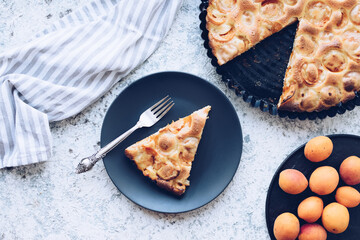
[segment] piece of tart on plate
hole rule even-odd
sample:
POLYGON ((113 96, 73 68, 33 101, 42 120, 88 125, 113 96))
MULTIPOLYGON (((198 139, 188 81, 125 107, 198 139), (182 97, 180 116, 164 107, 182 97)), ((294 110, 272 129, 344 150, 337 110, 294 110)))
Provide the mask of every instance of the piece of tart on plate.
POLYGON ((181 195, 185 192, 186 187, 190 185, 189 178, 192 165, 202 134, 211 107, 207 106, 203 108, 162 128, 157 132, 125 149, 125 153, 127 157, 134 161, 138 168, 146 176, 157 183, 158 186, 167 190, 177 195, 181 195))

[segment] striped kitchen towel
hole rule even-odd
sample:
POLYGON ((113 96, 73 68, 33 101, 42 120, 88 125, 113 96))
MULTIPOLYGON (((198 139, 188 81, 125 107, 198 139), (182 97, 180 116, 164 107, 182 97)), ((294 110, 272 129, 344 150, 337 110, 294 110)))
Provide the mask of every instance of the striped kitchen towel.
POLYGON ((38 35, 30 42, 20 47, 9 50, 0 54, 0 168, 23 165, 47 160, 51 155, 51 137, 49 125, 49 121, 58 121, 75 115, 91 104, 104 94, 118 81, 152 54, 168 31, 182 0, 93 0, 80 9, 67 16, 38 35))

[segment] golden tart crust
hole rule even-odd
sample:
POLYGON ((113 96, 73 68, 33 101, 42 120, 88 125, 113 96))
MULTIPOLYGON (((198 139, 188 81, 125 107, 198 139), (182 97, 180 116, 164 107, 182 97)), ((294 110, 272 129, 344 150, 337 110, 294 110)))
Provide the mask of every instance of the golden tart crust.
POLYGON ((325 110, 341 102, 345 102, 355 97, 355 92, 360 90, 360 0, 254 0, 210 0, 206 18, 209 35, 209 43, 213 53, 217 58, 220 65, 224 64, 252 47, 265 38, 282 29, 298 19, 299 25, 296 35, 293 49, 285 76, 282 94, 278 104, 280 110, 308 112, 325 110))
POLYGON ((283 92, 277 107, 281 110, 308 112, 325 110, 342 102, 344 103, 355 97, 355 91, 360 91, 360 24, 356 24, 360 14, 360 1, 354 0, 336 1, 331 0, 327 1, 308 1, 303 15, 299 23, 292 54, 291 55, 284 81, 283 92), (309 17, 312 9, 316 15, 318 14, 316 19, 309 17))
POLYGON ((167 190, 177 195, 183 194, 190 183, 188 179, 200 139, 211 107, 207 106, 186 117, 180 119, 168 125, 152 135, 132 145, 125 149, 126 156, 135 162, 139 170, 146 176, 156 182, 158 186, 167 190))

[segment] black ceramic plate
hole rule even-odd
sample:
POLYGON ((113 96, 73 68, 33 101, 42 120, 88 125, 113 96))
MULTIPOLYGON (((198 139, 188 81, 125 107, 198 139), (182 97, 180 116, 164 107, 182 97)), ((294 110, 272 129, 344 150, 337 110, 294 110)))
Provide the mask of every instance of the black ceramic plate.
MULTIPOLYGON (((333 152, 327 160, 319 163, 313 163, 306 159, 304 155, 304 150, 305 144, 300 147, 288 156, 284 162, 280 166, 276 172, 272 180, 268 191, 266 203, 266 220, 268 229, 271 239, 275 239, 273 232, 273 227, 276 217, 282 213, 287 212, 291 212, 297 216, 297 207, 301 201, 310 196, 317 196, 316 194, 312 193, 309 187, 302 193, 298 195, 291 195, 284 192, 279 188, 278 180, 280 172, 286 169, 296 169, 302 172, 308 179, 313 171, 320 166, 331 166, 338 170, 343 160, 352 155, 360 156, 360 136, 340 134, 342 135, 330 135, 329 137, 332 139, 334 146, 333 152)), ((358 240, 360 235, 360 208, 359 206, 355 208, 349 208, 350 218, 350 223, 348 228, 344 233, 336 235, 328 232, 328 240, 342 239, 351 240, 358 240)), ((336 202, 335 197, 335 192, 326 196, 320 196, 323 200, 325 206, 332 202, 336 202)), ((339 187, 345 185, 343 181, 340 178, 339 187)), ((301 219, 299 219, 301 225, 306 222, 301 219)), ((358 190, 360 190, 360 185, 354 186, 358 190)), ((321 224, 321 218, 317 223, 321 224)))
POLYGON ((297 23, 290 25, 279 32, 267 38, 251 49, 225 64, 219 67, 218 63, 209 46, 208 32, 206 28, 206 17, 208 4, 208 0, 202 0, 200 6, 201 13, 199 17, 201 21, 200 27, 204 41, 204 46, 207 50, 207 55, 211 58, 211 62, 221 76, 223 81, 227 84, 229 88, 234 90, 237 95, 241 97, 252 106, 260 108, 261 111, 268 112, 273 115, 278 115, 281 117, 298 118, 302 120, 307 119, 314 119, 318 118, 322 119, 328 116, 332 117, 338 114, 342 114, 347 110, 352 110, 356 105, 360 105, 360 97, 357 92, 355 99, 343 104, 341 103, 335 107, 325 111, 308 113, 300 113, 285 111, 278 111, 276 106, 282 91, 283 80, 292 49, 297 27, 297 23))
POLYGON ((103 161, 108 174, 115 185, 126 197, 142 207, 159 212, 172 213, 184 212, 201 207, 215 198, 223 191, 232 179, 238 167, 242 151, 242 133, 238 117, 232 105, 225 95, 217 88, 208 82, 198 77, 189 74, 177 72, 164 72, 147 76, 138 80, 125 89, 113 102, 106 115, 103 123, 101 135, 101 146, 105 145, 113 139, 133 126, 137 121, 140 114, 154 103, 169 94, 175 103, 174 107, 157 123, 152 128, 143 128, 135 132, 106 156, 103 161), (160 128, 175 120, 188 115, 207 105, 211 105, 212 109, 209 114, 192 168, 190 179, 190 185, 181 197, 177 197, 159 188, 139 171, 133 162, 124 156, 124 149, 134 143, 156 132, 160 128))

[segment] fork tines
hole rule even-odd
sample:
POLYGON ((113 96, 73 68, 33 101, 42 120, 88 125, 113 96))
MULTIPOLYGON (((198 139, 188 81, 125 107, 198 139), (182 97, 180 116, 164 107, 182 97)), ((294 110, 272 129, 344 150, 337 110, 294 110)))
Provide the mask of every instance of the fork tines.
POLYGON ((158 102, 156 103, 150 108, 153 113, 157 118, 161 118, 171 109, 174 104, 170 97, 168 95, 162 99, 158 102))

